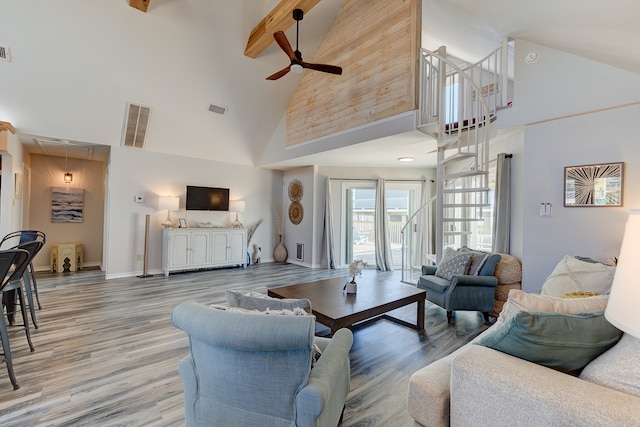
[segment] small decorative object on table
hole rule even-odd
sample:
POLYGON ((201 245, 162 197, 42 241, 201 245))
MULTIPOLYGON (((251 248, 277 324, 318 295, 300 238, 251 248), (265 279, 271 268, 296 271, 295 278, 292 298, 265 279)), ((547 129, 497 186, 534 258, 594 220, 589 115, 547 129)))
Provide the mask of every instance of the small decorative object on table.
POLYGON ((347 282, 342 290, 346 290, 348 294, 355 294, 357 291, 357 284, 355 280, 355 276, 362 276, 362 268, 367 267, 367 263, 360 259, 355 259, 349 266, 349 273, 352 278, 351 282, 347 282))

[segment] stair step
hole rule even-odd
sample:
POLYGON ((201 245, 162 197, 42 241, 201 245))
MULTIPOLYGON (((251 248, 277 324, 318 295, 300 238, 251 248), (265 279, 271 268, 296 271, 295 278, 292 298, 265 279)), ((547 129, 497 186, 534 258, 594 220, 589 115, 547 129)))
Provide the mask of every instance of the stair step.
POLYGON ((482 175, 488 175, 488 171, 474 170, 470 170, 472 171, 467 171, 456 173, 443 175, 442 178, 444 180, 448 180, 455 179, 463 177, 470 177, 482 175))
POLYGON ((489 192, 491 188, 487 187, 481 187, 479 188, 467 188, 449 189, 445 189, 441 191, 444 193, 463 193, 484 192, 489 192))
POLYGON ((443 218, 442 221, 445 222, 480 222, 485 220, 482 218, 443 218))
POLYGON ((445 158, 438 163, 441 165, 445 165, 451 162, 457 161, 474 157, 478 156, 476 152, 470 152, 466 153, 462 152, 457 153, 446 158, 445 158))
POLYGON ((437 140, 437 145, 438 149, 444 148, 445 149, 457 144, 459 141, 459 137, 456 137, 446 136, 444 137, 438 137, 437 140))

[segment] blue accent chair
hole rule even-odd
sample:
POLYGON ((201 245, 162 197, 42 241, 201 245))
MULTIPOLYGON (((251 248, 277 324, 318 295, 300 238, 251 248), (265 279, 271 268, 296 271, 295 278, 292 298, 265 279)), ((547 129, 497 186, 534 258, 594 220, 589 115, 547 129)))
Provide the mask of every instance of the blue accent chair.
POLYGON ((422 275, 418 281, 417 287, 426 290, 426 299, 446 310, 448 323, 452 323, 452 312, 457 310, 470 311, 479 311, 483 314, 485 321, 489 322, 489 312, 493 311, 495 289, 499 280, 493 275, 497 263, 502 259, 498 253, 491 253, 484 263, 477 275, 454 275, 450 281, 434 275, 438 267, 434 266, 422 266, 422 275))
POLYGON ((315 342, 321 350, 321 357, 312 365, 315 324, 315 316, 303 316, 251 313, 217 309, 193 302, 185 302, 174 308, 172 315, 173 325, 189 334, 190 353, 179 362, 179 373, 183 381, 186 426, 212 426, 241 427, 261 426, 285 427, 336 426, 340 422, 350 385, 350 366, 349 353, 353 340, 352 332, 347 329, 339 329, 332 338, 315 338, 315 342))

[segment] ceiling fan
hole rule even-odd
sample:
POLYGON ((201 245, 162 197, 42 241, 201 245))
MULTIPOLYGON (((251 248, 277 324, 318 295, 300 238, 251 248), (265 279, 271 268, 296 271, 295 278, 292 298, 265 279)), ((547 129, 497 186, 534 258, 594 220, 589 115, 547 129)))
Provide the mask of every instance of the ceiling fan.
POLYGON ((290 71, 296 74, 301 74, 304 68, 340 75, 342 74, 342 68, 338 66, 323 64, 316 64, 302 61, 302 55, 298 48, 299 23, 303 18, 303 11, 300 9, 293 9, 293 19, 296 20, 296 50, 294 51, 291 46, 283 31, 278 31, 274 33, 274 38, 278 44, 291 60, 291 64, 287 67, 267 77, 266 80, 276 80, 284 76, 290 71))

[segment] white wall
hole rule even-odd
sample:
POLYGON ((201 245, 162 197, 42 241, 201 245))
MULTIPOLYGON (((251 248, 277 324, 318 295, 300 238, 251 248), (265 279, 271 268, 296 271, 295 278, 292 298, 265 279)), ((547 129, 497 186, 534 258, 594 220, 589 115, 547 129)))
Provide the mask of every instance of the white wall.
POLYGON ((143 263, 137 256, 143 254, 145 215, 151 214, 151 225, 149 249, 149 274, 159 273, 161 268, 161 224, 166 218, 166 211, 158 211, 156 207, 159 195, 181 196, 180 211, 170 213, 174 223, 180 217, 186 217, 189 226, 197 226, 200 221, 208 221, 221 226, 230 225, 235 216, 228 212, 200 212, 184 210, 186 185, 194 185, 230 188, 230 200, 246 200, 246 211, 240 214, 240 221, 246 226, 254 223, 261 218, 264 220, 255 233, 251 243, 255 243, 263 248, 263 261, 273 260, 270 252, 264 248, 275 248, 276 240, 273 225, 274 206, 282 205, 282 173, 278 171, 263 170, 251 167, 149 152, 142 150, 113 147, 111 153, 111 161, 109 169, 106 243, 108 248, 107 255, 107 278, 130 276, 142 273, 143 263), (134 196, 145 196, 145 203, 134 203, 134 196))
POLYGON ((640 146, 637 141, 636 132, 630 132, 630 126, 640 118, 640 105, 528 126, 525 130, 525 154, 523 236, 524 243, 523 262, 523 288, 530 293, 539 291, 545 279, 564 255, 581 255, 610 263, 612 257, 618 256, 629 208, 640 208, 640 195, 635 189, 636 183, 640 182, 640 146), (563 207, 564 167, 569 166, 614 162, 625 161, 623 207, 563 207), (551 202, 553 206, 552 217, 540 217, 538 213, 539 202, 551 202))
POLYGON ((283 217, 283 227, 284 243, 288 253, 288 262, 311 267, 315 266, 314 259, 316 255, 314 240, 314 229, 316 222, 317 213, 316 208, 316 198, 314 189, 315 177, 315 167, 311 166, 289 170, 284 172, 284 178, 282 195, 283 199, 282 209, 283 217), (289 220, 288 211, 291 201, 288 195, 288 189, 291 181, 295 179, 299 180, 302 184, 303 190, 302 198, 300 202, 303 207, 303 217, 300 224, 294 224, 289 220), (304 244, 303 261, 296 260, 296 243, 304 244))
POLYGON ((11 232, 22 229, 22 210, 25 191, 23 186, 23 194, 20 198, 16 198, 15 189, 15 174, 18 173, 24 177, 23 156, 23 151, 22 146, 17 137, 9 131, 1 131, 6 135, 7 141, 7 152, 2 154, 2 167, 0 203, 0 238, 11 232))
POLYGON ((606 262, 618 254, 628 209, 640 206, 640 197, 633 192, 635 182, 639 182, 640 150, 637 143, 636 132, 631 130, 640 113, 640 106, 631 104, 640 102, 640 76, 599 63, 517 39, 515 53, 515 79, 513 107, 499 113, 499 122, 502 127, 525 126, 522 141, 524 163, 522 169, 522 181, 513 188, 514 196, 520 198, 521 213, 514 216, 514 230, 521 229, 523 276, 523 290, 530 292, 539 292, 545 279, 564 255, 584 255, 606 262), (563 208, 563 168, 567 166, 622 161, 626 162, 624 208, 563 208), (553 217, 539 217, 539 202, 553 203, 553 217), (538 61, 528 65, 524 60, 524 55, 533 50, 540 52, 538 61))

